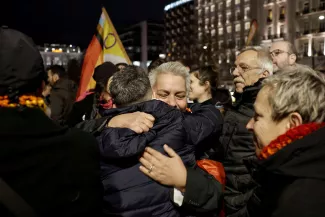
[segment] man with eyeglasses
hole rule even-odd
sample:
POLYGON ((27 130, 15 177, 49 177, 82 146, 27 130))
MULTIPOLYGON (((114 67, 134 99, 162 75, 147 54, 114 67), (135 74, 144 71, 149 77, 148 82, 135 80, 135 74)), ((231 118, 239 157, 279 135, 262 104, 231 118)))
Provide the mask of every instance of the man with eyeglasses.
POLYGON ((273 62, 273 66, 274 70, 275 73, 281 69, 282 69, 288 66, 294 65, 296 62, 297 57, 296 54, 296 50, 294 46, 294 45, 287 41, 279 41, 273 43, 270 49, 270 54, 272 58, 273 62))
POLYGON ((253 135, 245 127, 254 114, 254 110, 253 105, 255 101, 257 94, 261 87, 261 80, 273 74, 273 64, 269 52, 259 47, 250 47, 241 51, 237 57, 233 67, 230 72, 234 78, 236 102, 231 110, 230 108, 225 115, 222 135, 220 139, 224 153, 224 158, 223 162, 226 173, 225 204, 225 209, 227 217, 242 217, 246 216, 246 204, 253 194, 256 185, 244 164, 244 160, 252 159, 256 159, 255 148, 253 141, 253 135))

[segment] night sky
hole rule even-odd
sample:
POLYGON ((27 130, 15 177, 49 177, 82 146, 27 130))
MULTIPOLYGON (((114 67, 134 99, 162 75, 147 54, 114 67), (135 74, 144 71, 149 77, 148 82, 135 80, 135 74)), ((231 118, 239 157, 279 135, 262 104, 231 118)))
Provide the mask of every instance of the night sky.
POLYGON ((101 12, 101 6, 104 5, 108 13, 118 32, 128 26, 144 20, 163 22, 164 8, 165 5, 176 0, 50 0, 10 0, 5 2, 1 3, 0 10, 0 25, 5 25, 19 30, 27 34, 34 39, 37 44, 50 43, 57 43, 74 44, 86 48, 96 28, 101 12))

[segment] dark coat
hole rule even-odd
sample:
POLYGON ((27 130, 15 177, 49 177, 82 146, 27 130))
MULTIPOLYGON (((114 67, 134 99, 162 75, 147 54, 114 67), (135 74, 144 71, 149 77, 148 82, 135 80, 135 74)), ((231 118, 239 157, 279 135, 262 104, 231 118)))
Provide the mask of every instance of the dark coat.
POLYGON ((50 100, 51 118, 55 121, 62 125, 64 125, 68 119, 69 115, 72 110, 74 103, 76 99, 77 86, 76 85, 73 81, 66 79, 60 79, 53 85, 49 99, 50 100))
POLYGON ((194 154, 196 146, 210 134, 220 134, 222 127, 222 117, 219 111, 213 106, 197 106, 193 110, 193 114, 188 113, 184 113, 160 101, 153 100, 121 109, 114 109, 106 111, 106 115, 113 113, 119 114, 139 111, 151 114, 156 118, 155 123, 152 129, 148 133, 138 134, 128 129, 109 128, 103 131, 101 135, 98 139, 102 160, 101 166, 102 172, 102 179, 105 190, 104 203, 104 213, 108 216, 179 216, 179 213, 172 201, 170 197, 172 188, 162 186, 140 172, 139 169, 140 164, 138 159, 144 151, 145 147, 149 146, 163 153, 163 145, 167 144, 177 152, 181 157, 186 166, 193 167, 196 163, 194 154))
MULTIPOLYGON (((21 111, 17 109, 0 108, 0 150, 0 177, 28 203, 37 213, 41 217, 52 217, 62 216, 66 217, 93 216, 95 217, 100 215, 103 188, 100 179, 99 152, 94 138, 88 134, 75 129, 70 129, 58 126, 41 111, 37 109, 25 109, 21 111)), ((0 205, 0 217, 11 216, 6 208, 0 205)))
POLYGON ((261 205, 260 209, 252 208, 248 206, 249 210, 249 216, 254 217, 268 217, 323 217, 325 213, 324 209, 325 205, 324 197, 325 193, 325 126, 299 140, 296 140, 265 160, 253 163, 250 167, 252 168, 253 176, 258 181, 261 186, 260 191, 263 193, 261 198, 261 205))
POLYGON ((253 134, 246 129, 247 122, 254 116, 254 109, 253 105, 255 101, 257 94, 261 87, 261 83, 257 82, 254 86, 244 88, 244 93, 236 95, 236 103, 233 108, 227 111, 225 115, 222 135, 220 139, 224 154, 223 162, 226 174, 225 205, 225 209, 227 217, 236 217, 245 216, 245 207, 248 200, 251 196, 256 185, 244 164, 244 159, 256 159, 255 148, 253 141, 253 134))

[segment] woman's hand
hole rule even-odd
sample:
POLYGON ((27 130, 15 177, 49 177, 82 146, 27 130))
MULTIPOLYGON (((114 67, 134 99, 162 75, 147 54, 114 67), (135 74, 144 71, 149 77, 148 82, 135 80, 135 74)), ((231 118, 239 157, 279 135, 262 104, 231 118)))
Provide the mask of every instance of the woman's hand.
POLYGON ((109 127, 116 128, 128 128, 139 134, 143 133, 144 132, 148 132, 153 126, 155 119, 152 115, 142 112, 133 112, 135 113, 131 113, 119 115, 115 117, 110 120, 107 126, 109 127))
POLYGON ((187 177, 187 171, 180 157, 175 153, 173 149, 164 144, 164 149, 170 157, 168 157, 155 150, 151 148, 147 147, 143 155, 140 159, 142 166, 140 166, 140 170, 145 174, 156 181, 164 185, 172 186, 183 192, 185 192, 186 181, 187 177))

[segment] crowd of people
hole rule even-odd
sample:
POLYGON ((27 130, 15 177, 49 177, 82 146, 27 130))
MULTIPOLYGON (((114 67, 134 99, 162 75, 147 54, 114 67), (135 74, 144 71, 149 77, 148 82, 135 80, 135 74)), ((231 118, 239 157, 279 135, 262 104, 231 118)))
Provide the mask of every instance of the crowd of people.
POLYGON ((307 66, 298 64, 296 52, 293 45, 286 41, 274 42, 270 48, 246 47, 238 54, 231 70, 235 88, 234 103, 228 89, 219 88, 218 66, 207 66, 193 68, 182 61, 168 62, 160 59, 152 63, 147 70, 135 66, 105 62, 94 69, 93 79, 97 83, 82 95, 82 100, 75 101, 80 77, 76 71, 80 70, 76 62, 69 65, 68 69, 55 65, 45 70, 41 55, 31 39, 19 31, 0 27, 0 148, 0 215, 9 217, 56 216, 111 216, 140 217, 154 216, 255 217, 324 217, 325 190, 325 76, 307 66))

